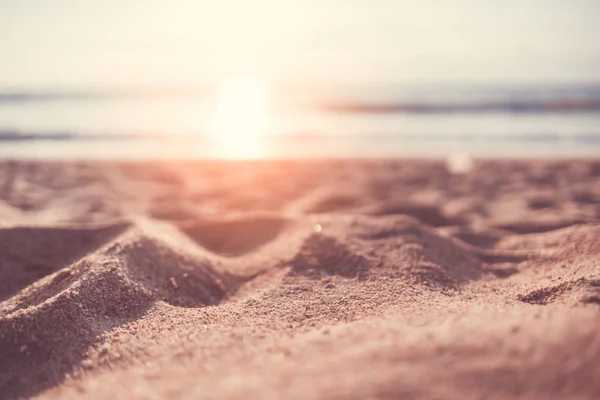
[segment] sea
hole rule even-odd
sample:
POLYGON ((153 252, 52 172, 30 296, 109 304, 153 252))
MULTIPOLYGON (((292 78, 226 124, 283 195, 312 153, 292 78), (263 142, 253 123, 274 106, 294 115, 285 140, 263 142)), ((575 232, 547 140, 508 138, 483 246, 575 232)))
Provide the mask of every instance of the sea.
POLYGON ((273 88, 266 87, 269 130, 248 136, 242 123, 234 134, 222 138, 210 130, 219 106, 219 88, 153 88, 122 90, 0 90, 0 157, 69 160, 108 159, 244 159, 444 157, 453 154, 466 154, 476 157, 592 157, 600 155, 600 84, 418 85, 395 84, 273 88))

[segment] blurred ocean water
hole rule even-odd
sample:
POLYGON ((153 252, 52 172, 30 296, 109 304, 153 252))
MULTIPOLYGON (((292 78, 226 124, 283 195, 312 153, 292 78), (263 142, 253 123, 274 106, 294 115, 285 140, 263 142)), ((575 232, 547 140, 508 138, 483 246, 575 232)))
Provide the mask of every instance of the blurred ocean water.
POLYGON ((379 86, 273 91, 269 97, 270 130, 259 137, 245 138, 243 130, 233 138, 220 138, 211 133, 211 122, 218 106, 214 90, 104 92, 0 92, 0 156, 68 159, 211 158, 272 158, 441 156, 455 152, 466 152, 483 156, 592 156, 600 154, 600 85, 433 86, 408 86, 383 85, 379 86))

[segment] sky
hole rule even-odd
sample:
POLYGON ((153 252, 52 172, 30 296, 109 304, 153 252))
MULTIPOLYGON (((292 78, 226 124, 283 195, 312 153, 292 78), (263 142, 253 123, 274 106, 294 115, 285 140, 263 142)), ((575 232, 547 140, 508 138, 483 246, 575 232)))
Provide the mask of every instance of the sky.
POLYGON ((508 82, 580 82, 599 81, 600 74, 600 1, 590 0, 421 0, 258 0, 248 1, 160 0, 0 0, 0 88, 77 87, 116 87, 210 85, 232 76, 254 76, 267 81, 286 84, 404 83, 457 82, 463 83, 508 82))

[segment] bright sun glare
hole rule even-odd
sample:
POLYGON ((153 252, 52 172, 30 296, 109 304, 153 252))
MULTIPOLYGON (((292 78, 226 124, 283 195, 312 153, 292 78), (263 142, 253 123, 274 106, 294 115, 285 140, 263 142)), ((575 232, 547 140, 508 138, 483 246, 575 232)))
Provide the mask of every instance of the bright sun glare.
POLYGON ((219 90, 217 108, 211 128, 212 137, 218 145, 218 156, 229 158, 253 158, 263 155, 264 140, 263 136, 269 133, 270 125, 268 110, 267 93, 263 84, 257 79, 249 77, 237 77, 226 81, 219 90))

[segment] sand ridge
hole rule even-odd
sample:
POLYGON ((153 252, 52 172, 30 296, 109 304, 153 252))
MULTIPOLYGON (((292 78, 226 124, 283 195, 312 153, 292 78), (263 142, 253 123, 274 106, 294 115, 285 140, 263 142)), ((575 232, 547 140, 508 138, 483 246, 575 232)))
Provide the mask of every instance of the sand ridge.
POLYGON ((3 162, 0 169, 0 397, 99 398, 600 398, 600 244, 600 162, 589 160, 477 160, 471 172, 453 175, 440 160, 368 161, 323 161, 75 163, 3 162))

